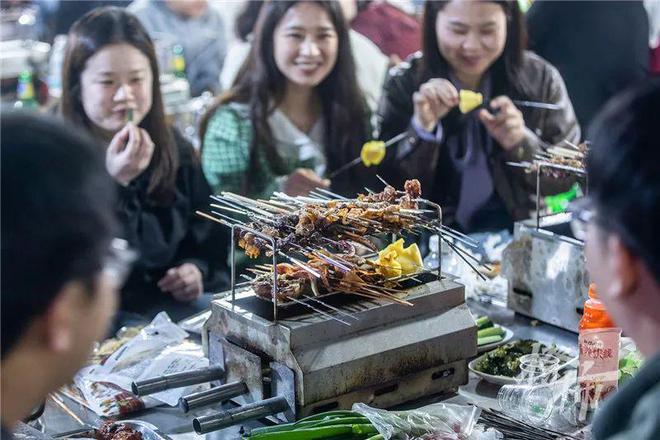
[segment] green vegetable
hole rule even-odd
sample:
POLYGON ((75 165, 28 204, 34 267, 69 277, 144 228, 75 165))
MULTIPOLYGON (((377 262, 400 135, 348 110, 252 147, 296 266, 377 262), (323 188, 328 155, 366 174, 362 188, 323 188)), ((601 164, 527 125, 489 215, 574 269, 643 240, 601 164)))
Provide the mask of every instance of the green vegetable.
POLYGON ((480 346, 498 342, 504 339, 503 335, 495 335, 491 336, 479 337, 477 340, 477 345, 480 346))
POLYGON ((384 440, 384 436, 382 434, 378 434, 368 438, 367 440, 384 440))
POLYGON ((251 440, 305 440, 328 439, 349 434, 363 436, 377 433, 377 430, 370 424, 346 424, 342 425, 306 428, 272 432, 265 432, 254 434, 252 432, 248 438, 251 440))
POLYGON ((492 327, 480 330, 478 330, 477 335, 478 338, 486 337, 491 336, 499 336, 504 335, 504 331, 502 327, 496 326, 498 327, 492 327))
POLYGON ((327 420, 320 421, 313 424, 312 426, 315 427, 328 426, 344 424, 369 424, 371 423, 369 419, 365 417, 347 417, 345 418, 335 418, 327 420))
POLYGON ((302 440, 325 439, 348 434, 354 433, 352 425, 337 425, 339 426, 334 426, 315 428, 261 433, 263 434, 250 435, 249 440, 302 440))
POLYGON ((478 330, 481 330, 490 327, 494 326, 493 325, 492 321, 486 316, 481 316, 483 317, 479 317, 476 319, 476 323, 478 330))
POLYGON ((330 411, 312 415, 299 420, 296 424, 298 424, 302 422, 314 420, 318 421, 338 417, 361 417, 362 415, 358 413, 348 410, 337 410, 333 411, 330 411))
POLYGON ((476 369, 487 374, 514 377, 520 372, 519 359, 522 355, 529 354, 536 351, 543 353, 548 351, 548 347, 533 340, 520 340, 505 345, 490 352, 476 364, 476 369))
POLYGON ((252 436, 265 433, 287 431, 291 431, 297 429, 310 428, 322 422, 316 420, 304 421, 306 422, 290 423, 282 424, 271 426, 256 428, 250 431, 249 435, 247 437, 251 438, 252 436))

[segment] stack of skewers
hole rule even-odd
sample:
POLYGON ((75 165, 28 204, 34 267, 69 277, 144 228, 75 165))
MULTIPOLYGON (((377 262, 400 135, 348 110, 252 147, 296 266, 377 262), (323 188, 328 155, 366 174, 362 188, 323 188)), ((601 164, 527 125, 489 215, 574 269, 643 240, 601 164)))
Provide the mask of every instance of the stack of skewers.
POLYGON ((374 252, 380 251, 372 238, 404 234, 416 236, 428 232, 437 234, 469 265, 478 273, 476 258, 460 246, 477 247, 476 243, 464 234, 442 225, 440 206, 421 198, 421 188, 418 180, 408 180, 401 192, 384 182, 385 189, 378 193, 371 191, 354 199, 348 199, 323 189, 317 189, 305 197, 293 197, 276 192, 270 200, 255 200, 226 191, 212 198, 210 213, 197 212, 202 216, 232 228, 235 240, 249 257, 270 256, 285 259, 286 263, 263 264, 247 269, 251 276, 241 274, 257 296, 271 301, 274 295, 279 303, 298 302, 317 299, 331 293, 343 293, 405 305, 411 305, 404 297, 401 283, 429 270, 424 268, 420 257, 413 257, 404 265, 382 258, 373 259, 374 252))
POLYGON ((507 164, 511 166, 523 168, 529 173, 536 172, 540 169, 543 175, 556 178, 563 178, 569 175, 585 175, 585 163, 588 147, 587 143, 574 144, 566 140, 561 145, 553 146, 536 155, 533 162, 508 162, 507 164))

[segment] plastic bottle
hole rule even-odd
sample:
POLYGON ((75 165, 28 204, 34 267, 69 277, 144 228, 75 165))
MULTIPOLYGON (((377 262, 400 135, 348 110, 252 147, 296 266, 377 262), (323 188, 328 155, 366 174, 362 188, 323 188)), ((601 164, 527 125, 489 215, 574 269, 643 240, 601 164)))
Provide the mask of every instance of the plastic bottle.
POLYGON ((38 101, 36 100, 32 78, 32 73, 28 70, 21 72, 18 78, 17 93, 17 99, 14 104, 14 107, 17 108, 29 110, 33 110, 38 108, 38 101))
POLYGON ((589 288, 589 299, 585 302, 583 315, 579 323, 579 332, 578 341, 579 351, 578 382, 580 390, 581 409, 580 413, 585 418, 598 407, 599 402, 609 394, 616 391, 618 383, 619 346, 621 331, 614 323, 603 304, 598 298, 595 284, 591 284, 589 288))
POLYGON ((178 78, 187 79, 186 74, 186 64, 183 52, 183 48, 180 44, 175 44, 172 48, 171 69, 174 76, 178 78))
POLYGON ((424 268, 432 270, 436 270, 440 263, 439 250, 440 252, 439 243, 439 236, 434 234, 430 236, 429 243, 429 252, 423 260, 424 268))
POLYGON ((66 43, 68 37, 65 35, 57 35, 54 39, 53 45, 52 45, 48 71, 48 87, 49 95, 53 98, 58 99, 61 97, 62 89, 62 85, 61 81, 62 77, 62 68, 64 57, 66 43))

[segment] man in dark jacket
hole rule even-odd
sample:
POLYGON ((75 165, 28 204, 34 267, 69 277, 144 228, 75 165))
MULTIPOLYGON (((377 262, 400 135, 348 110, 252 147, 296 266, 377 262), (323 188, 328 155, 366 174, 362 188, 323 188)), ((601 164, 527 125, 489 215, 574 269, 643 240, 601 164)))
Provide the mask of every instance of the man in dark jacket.
POLYGON ((609 99, 620 91, 648 77, 649 55, 648 37, 649 33, 648 17, 642 1, 535 1, 527 15, 530 48, 557 67, 565 82, 580 125, 586 128, 594 116, 609 99))
POLYGON ((596 440, 660 439, 660 314, 660 241, 657 228, 660 223, 660 151, 657 138, 657 116, 660 111, 660 81, 637 88, 615 98, 595 120, 593 130, 588 134, 593 143, 588 160, 589 193, 588 204, 576 215, 587 222, 585 255, 590 275, 597 285, 600 298, 618 326, 635 341, 639 349, 646 356, 646 362, 638 374, 607 400, 593 422, 592 431, 596 440))
POLYGON ((103 338, 110 317, 116 306, 116 288, 127 269, 123 251, 111 239, 115 231, 113 184, 105 169, 101 150, 96 144, 60 122, 29 115, 3 115, 1 123, 2 149, 2 249, 1 306, 2 324, 1 409, 2 439, 11 438, 9 431, 43 401, 48 394, 71 380, 76 371, 87 361, 94 341, 103 338))

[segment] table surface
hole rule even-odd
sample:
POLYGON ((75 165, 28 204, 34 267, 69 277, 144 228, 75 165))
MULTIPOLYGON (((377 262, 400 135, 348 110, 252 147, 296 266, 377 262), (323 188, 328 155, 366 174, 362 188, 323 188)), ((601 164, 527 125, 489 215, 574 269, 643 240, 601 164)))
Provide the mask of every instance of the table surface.
MULTIPOLYGON (((488 315, 493 322, 513 330, 515 339, 534 339, 547 344, 554 344, 575 349, 577 345, 577 334, 546 324, 535 322, 504 307, 472 300, 467 301, 473 315, 488 315)), ((136 414, 133 418, 152 423, 174 440, 203 439, 234 439, 240 437, 239 427, 233 427, 205 435, 198 435, 192 432, 192 418, 213 411, 208 409, 184 416, 178 408, 160 407, 136 414)), ((43 425, 45 433, 51 435, 80 428, 82 423, 97 426, 102 423, 102 419, 92 412, 67 398, 63 398, 68 411, 55 401, 49 397, 44 414, 40 420, 43 425)), ((400 406, 399 409, 412 409, 440 401, 446 401, 456 403, 473 403, 481 407, 498 408, 497 397, 499 386, 484 381, 470 372, 469 383, 460 387, 457 394, 429 396, 400 406)), ((244 426, 250 427, 263 426, 260 422, 254 421, 244 426)))

